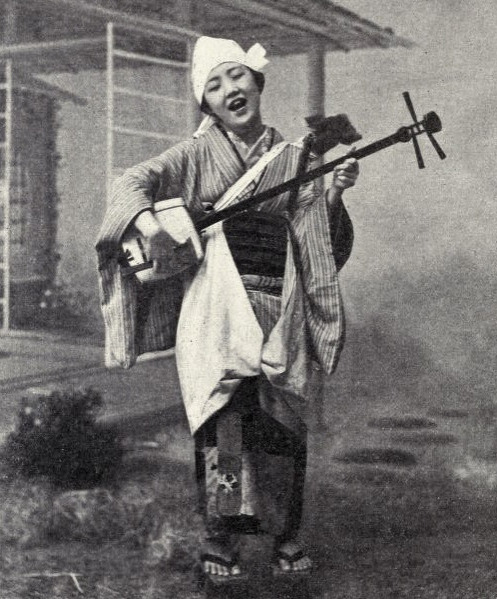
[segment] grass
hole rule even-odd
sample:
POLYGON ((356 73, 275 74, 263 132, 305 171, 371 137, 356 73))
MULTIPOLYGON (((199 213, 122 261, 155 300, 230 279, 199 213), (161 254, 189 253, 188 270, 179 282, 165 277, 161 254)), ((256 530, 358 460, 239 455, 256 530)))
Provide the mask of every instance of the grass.
MULTIPOLYGON (((407 386, 396 390, 359 382, 338 374, 333 389, 328 388, 328 430, 311 435, 303 537, 319 567, 312 583, 315 596, 324 599, 496 599, 497 577, 495 570, 497 519, 494 497, 497 480, 495 432, 496 410, 490 405, 465 403, 455 395, 432 398, 428 401, 408 395, 407 386)), ((140 444, 140 439, 130 439, 123 465, 115 481, 90 492, 83 490, 62 492, 51 487, 46 480, 15 480, 0 472, 0 599, 69 599, 76 596, 91 599, 196 599, 201 597, 195 581, 194 564, 201 535, 201 523, 194 510, 195 498, 192 445, 186 429, 179 425, 140 444)), ((268 555, 262 551, 260 564, 266 564, 268 555)), ((251 559, 249 542, 244 555, 251 559)))
MULTIPOLYGON (((413 598, 493 598, 497 592, 497 580, 494 574, 495 532, 497 521, 490 493, 475 493, 474 481, 462 481, 438 468, 351 464, 328 460, 326 466, 313 459, 311 455, 304 534, 320 567, 313 584, 317 596, 330 599, 413 598)), ((74 573, 85 597, 96 599, 176 598, 195 599, 200 596, 193 572, 193 557, 197 552, 200 524, 193 514, 194 494, 192 467, 180 458, 187 452, 179 446, 186 443, 186 431, 178 431, 168 445, 176 460, 168 461, 168 450, 136 450, 127 457, 119 486, 92 492, 93 504, 84 503, 72 511, 66 503, 71 494, 55 497, 43 482, 31 485, 19 482, 10 485, 9 496, 3 484, 2 513, 6 513, 6 505, 16 503, 12 511, 25 519, 9 529, 3 523, 2 534, 10 531, 1 559, 0 589, 2 599, 68 598, 82 596, 71 577, 52 575, 74 573), (14 537, 26 528, 39 531, 32 538, 14 537), (47 525, 51 505, 56 511, 47 525)))
POLYGON ((78 584, 86 596, 98 599, 110 598, 163 597, 164 588, 168 589, 171 597, 195 597, 196 583, 193 572, 200 536, 200 518, 194 513, 195 491, 192 467, 182 457, 189 451, 187 432, 178 428, 170 431, 157 448, 142 447, 139 442, 126 455, 117 481, 90 490, 64 491, 54 488, 45 480, 14 480, 4 473, 0 486, 0 543, 3 549, 0 559, 0 598, 5 599, 64 598, 81 595, 78 584), (185 588, 192 591, 184 595, 185 588))
POLYGON ((192 575, 178 569, 152 565, 148 562, 143 551, 119 544, 108 543, 102 546, 91 546, 77 542, 52 544, 45 548, 31 549, 21 554, 10 549, 2 556, 1 599, 36 598, 40 597, 65 599, 81 596, 98 599, 135 599, 139 597, 150 599, 169 597, 182 597, 190 599, 200 596, 196 591, 192 575), (75 573, 83 595, 78 589, 70 576, 49 577, 49 573, 75 573), (40 576, 31 576, 38 572, 40 576))

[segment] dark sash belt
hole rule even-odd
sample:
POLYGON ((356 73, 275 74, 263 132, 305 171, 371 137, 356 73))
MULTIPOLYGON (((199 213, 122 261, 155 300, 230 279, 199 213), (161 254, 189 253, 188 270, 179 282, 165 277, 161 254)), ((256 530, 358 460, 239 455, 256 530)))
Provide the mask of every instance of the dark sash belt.
POLYGON ((224 222, 223 226, 227 242, 240 275, 248 274, 275 277, 283 277, 285 268, 287 244, 287 228, 286 221, 283 217, 271 215, 261 212, 250 211, 231 218, 224 222))

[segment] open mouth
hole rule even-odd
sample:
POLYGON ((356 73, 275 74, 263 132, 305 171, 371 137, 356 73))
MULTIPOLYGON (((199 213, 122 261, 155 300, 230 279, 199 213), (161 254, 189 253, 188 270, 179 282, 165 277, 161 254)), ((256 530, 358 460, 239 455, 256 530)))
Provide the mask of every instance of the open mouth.
POLYGON ((228 110, 235 112, 245 107, 248 101, 244 98, 236 98, 236 99, 230 102, 227 106, 228 110))

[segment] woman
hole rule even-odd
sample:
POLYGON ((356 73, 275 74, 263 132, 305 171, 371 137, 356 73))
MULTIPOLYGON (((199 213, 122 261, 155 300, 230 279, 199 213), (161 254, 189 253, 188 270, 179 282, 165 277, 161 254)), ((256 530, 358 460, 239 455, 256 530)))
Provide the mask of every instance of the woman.
POLYGON ((319 361, 326 372, 334 370, 342 346, 343 317, 330 232, 339 228, 332 218, 337 212, 343 190, 354 185, 358 174, 357 162, 350 158, 334 170, 332 188, 320 195, 312 182, 301 187, 296 199, 285 194, 204 231, 205 260, 189 274, 147 287, 120 276, 118 244, 126 230, 133 225, 144 237, 146 253, 158 272, 168 268, 170 236, 155 218, 152 208, 154 200, 182 196, 192 221, 295 176, 301 147, 283 142, 279 133, 263 123, 260 110, 266 60, 263 48, 257 44, 246 53, 234 41, 203 37, 196 42, 192 64, 193 91, 202 110, 208 116, 195 136, 158 156, 129 170, 114 184, 113 201, 107 213, 97 244, 108 356, 128 368, 140 352, 176 345, 176 357, 184 403, 196 446, 196 466, 201 510, 205 518, 206 536, 201 558, 205 573, 212 577, 228 579, 243 573, 236 551, 239 534, 269 533, 275 537, 274 560, 275 572, 283 574, 307 572, 313 565, 297 540, 301 517, 306 455, 306 391, 312 359, 319 361))

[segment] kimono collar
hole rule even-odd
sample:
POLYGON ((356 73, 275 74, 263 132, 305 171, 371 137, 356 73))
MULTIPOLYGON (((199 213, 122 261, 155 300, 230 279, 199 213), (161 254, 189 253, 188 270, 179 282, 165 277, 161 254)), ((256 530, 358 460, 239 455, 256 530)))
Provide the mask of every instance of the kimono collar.
POLYGON ((265 126, 264 130, 259 138, 250 146, 246 143, 237 135, 231 131, 225 131, 236 152, 246 168, 250 168, 254 164, 271 148, 274 142, 274 130, 266 126, 265 126))

